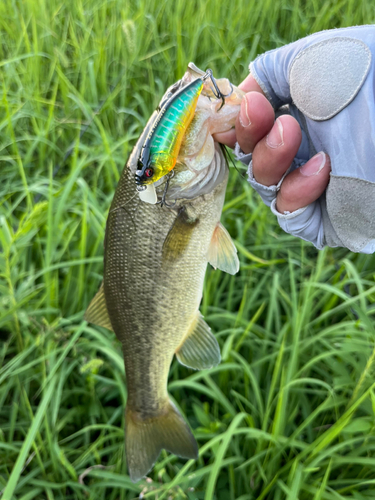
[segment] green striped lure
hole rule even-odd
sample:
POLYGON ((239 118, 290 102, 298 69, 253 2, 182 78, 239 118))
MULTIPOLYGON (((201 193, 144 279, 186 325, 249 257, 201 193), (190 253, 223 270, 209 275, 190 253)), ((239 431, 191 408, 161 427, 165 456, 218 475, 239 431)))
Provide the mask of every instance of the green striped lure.
MULTIPOLYGON (((161 104, 159 113, 150 131, 142 148, 135 175, 135 179, 138 191, 142 191, 146 189, 147 185, 153 184, 162 177, 172 171, 176 164, 182 141, 186 131, 193 118, 199 97, 204 87, 205 80, 210 78, 214 87, 212 91, 217 98, 222 100, 221 108, 225 101, 223 99, 231 94, 223 95, 220 91, 210 69, 205 74, 174 93, 161 104)), ((165 192, 163 198, 165 201, 165 192)))

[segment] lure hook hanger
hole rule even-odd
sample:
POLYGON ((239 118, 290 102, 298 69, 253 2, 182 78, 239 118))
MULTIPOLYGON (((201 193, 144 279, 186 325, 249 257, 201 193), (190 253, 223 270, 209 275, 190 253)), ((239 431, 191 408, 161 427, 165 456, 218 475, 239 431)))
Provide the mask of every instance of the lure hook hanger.
POLYGON ((208 78, 210 78, 214 88, 210 87, 215 97, 222 100, 222 104, 218 110, 219 112, 221 110, 225 103, 225 98, 229 97, 233 92, 234 91, 233 86, 231 82, 229 82, 231 89, 229 93, 227 94, 223 94, 220 90, 214 77, 211 69, 207 69, 206 74, 202 77, 203 81, 204 81, 208 78))
POLYGON ((161 207, 165 206, 168 208, 173 208, 176 204, 177 200, 175 200, 173 204, 171 204, 167 203, 166 198, 167 193, 169 186, 170 180, 174 177, 175 173, 173 169, 166 177, 167 177, 161 201, 160 201, 155 204, 160 204, 161 207))

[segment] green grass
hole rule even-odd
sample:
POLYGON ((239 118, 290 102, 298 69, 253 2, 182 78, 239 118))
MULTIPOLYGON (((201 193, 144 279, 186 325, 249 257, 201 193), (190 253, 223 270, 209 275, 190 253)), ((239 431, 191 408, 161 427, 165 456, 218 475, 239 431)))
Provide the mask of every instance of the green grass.
POLYGON ((373 381, 375 354, 375 258, 338 249, 317 252, 312 246, 280 231, 269 211, 238 173, 232 169, 222 221, 237 242, 241 263, 241 273, 234 277, 209 269, 201 309, 220 342, 224 361, 211 371, 194 372, 172 363, 169 391, 188 418, 200 446, 200 460, 186 462, 163 452, 149 479, 134 486, 127 477, 124 453, 123 411, 127 396, 120 347, 111 332, 85 324, 81 316, 101 281, 104 230, 107 210, 126 158, 166 86, 181 77, 189 60, 237 83, 246 76, 248 62, 258 54, 321 29, 375 22, 375 9, 371 1, 236 0, 232 2, 83 0, 3 0, 0 4, 1 41, 0 46, 1 107, 0 112, 0 360, 0 500, 64 499, 91 500, 169 499, 240 500, 363 500, 375 497, 375 387, 373 381))

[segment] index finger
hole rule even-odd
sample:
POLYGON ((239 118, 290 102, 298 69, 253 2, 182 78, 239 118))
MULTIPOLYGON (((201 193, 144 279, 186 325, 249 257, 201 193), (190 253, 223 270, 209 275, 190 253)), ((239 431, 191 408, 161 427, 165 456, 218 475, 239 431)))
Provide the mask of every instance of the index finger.
POLYGON ((249 74, 238 87, 247 93, 253 91, 258 92, 264 95, 264 93, 259 85, 251 74, 249 74))
MULTIPOLYGON (((250 73, 237 87, 247 93, 254 91, 260 93, 264 95, 263 91, 254 78, 250 73)), ((218 133, 213 136, 215 140, 232 148, 233 149, 237 140, 236 133, 234 129, 226 132, 218 133)), ((246 97, 243 98, 246 99, 246 97)))

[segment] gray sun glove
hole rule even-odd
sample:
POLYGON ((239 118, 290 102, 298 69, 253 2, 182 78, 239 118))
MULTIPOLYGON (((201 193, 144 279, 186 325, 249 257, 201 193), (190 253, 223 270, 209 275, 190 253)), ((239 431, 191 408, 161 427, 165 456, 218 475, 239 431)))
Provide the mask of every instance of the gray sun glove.
POLYGON ((245 155, 236 147, 237 158, 249 166, 249 181, 277 217, 280 225, 285 231, 313 243, 318 248, 343 246, 354 252, 373 253, 375 249, 375 91, 374 78, 375 26, 360 26, 320 32, 288 45, 265 53, 250 64, 250 71, 277 112, 283 106, 288 105, 290 114, 298 120, 302 130, 302 142, 295 159, 288 172, 306 163, 316 152, 323 151, 330 156, 332 169, 329 184, 325 193, 315 202, 294 212, 282 214, 275 209, 276 195, 283 179, 275 186, 264 186, 256 182, 252 174, 251 155, 245 155))

